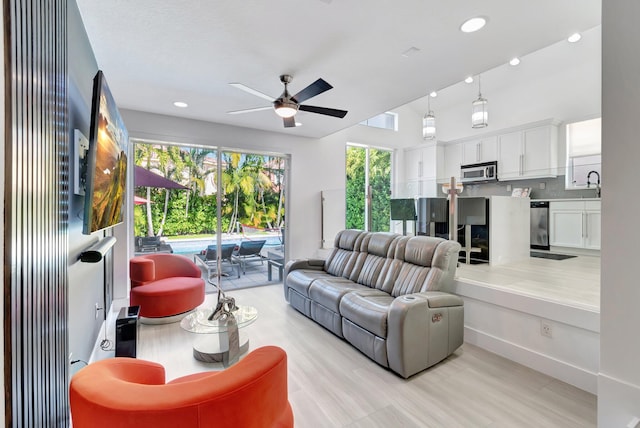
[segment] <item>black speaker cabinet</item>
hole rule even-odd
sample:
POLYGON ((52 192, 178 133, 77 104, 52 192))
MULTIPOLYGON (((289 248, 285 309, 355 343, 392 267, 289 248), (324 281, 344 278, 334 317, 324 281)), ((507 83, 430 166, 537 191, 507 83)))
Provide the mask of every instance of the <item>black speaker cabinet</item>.
POLYGON ((121 307, 116 323, 116 332, 115 357, 129 357, 136 358, 138 329, 139 306, 121 307))

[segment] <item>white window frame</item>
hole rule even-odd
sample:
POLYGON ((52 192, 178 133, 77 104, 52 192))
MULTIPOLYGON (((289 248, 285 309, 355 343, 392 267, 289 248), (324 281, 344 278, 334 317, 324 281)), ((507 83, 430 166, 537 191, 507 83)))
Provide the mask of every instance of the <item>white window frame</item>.
POLYGON ((386 129, 398 132, 398 128, 399 114, 392 112, 385 112, 366 120, 359 123, 362 125, 382 129, 386 129), (389 118, 393 124, 393 127, 385 126, 380 126, 379 123, 381 120, 381 118, 383 123, 387 123, 389 118))
MULTIPOLYGON (((587 127, 596 127, 601 129, 601 117, 592 117, 583 119, 567 123, 565 127, 566 135, 566 162, 565 185, 565 190, 583 190, 587 188, 586 181, 587 177, 586 173, 581 173, 578 178, 575 174, 576 169, 585 169, 578 160, 590 157, 601 157, 601 130, 599 135, 592 141, 585 143, 581 142, 579 146, 572 145, 572 129, 577 125, 583 124, 587 127)), ((593 164, 593 167, 587 169, 595 171, 600 175, 600 182, 602 185, 601 161, 593 164)), ((592 176, 591 179, 593 185, 595 186, 597 179, 592 176)))

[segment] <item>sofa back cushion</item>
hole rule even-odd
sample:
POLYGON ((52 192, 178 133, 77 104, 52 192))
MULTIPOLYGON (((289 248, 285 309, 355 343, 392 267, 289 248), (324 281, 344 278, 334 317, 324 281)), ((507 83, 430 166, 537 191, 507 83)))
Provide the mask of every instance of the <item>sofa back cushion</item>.
POLYGON ((460 244, 440 238, 424 236, 407 237, 392 233, 382 232, 373 233, 356 230, 343 230, 336 235, 334 248, 325 262, 323 270, 334 276, 347 278, 362 285, 385 291, 395 297, 416 292, 435 291, 447 286, 454 278, 460 244))
POLYGON ((399 266, 399 271, 391 293, 395 297, 416 292, 435 291, 440 289, 453 279, 455 272, 460 245, 459 243, 438 238, 424 236, 410 237, 396 246, 395 258, 402 262, 399 266))
POLYGON ((372 288, 383 289, 388 271, 392 263, 395 252, 395 243, 400 238, 398 234, 383 232, 370 233, 361 246, 361 253, 357 260, 357 264, 350 279, 358 283, 372 288))
POLYGON ((434 253, 438 244, 444 241, 442 238, 438 238, 423 236, 418 236, 410 238, 407 242, 404 253, 404 261, 418 266, 431 267, 434 253))
POLYGON ((324 270, 332 275, 339 277, 343 276, 348 266, 348 274, 353 269, 360 247, 364 232, 357 230, 343 230, 336 235, 333 249, 329 256, 325 261, 324 270))

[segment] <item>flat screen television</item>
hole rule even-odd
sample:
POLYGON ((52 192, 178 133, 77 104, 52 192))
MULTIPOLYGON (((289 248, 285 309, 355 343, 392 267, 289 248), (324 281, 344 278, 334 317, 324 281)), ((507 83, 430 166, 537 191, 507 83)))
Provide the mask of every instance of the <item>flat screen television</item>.
POLYGON ((87 159, 83 233, 88 234, 117 225, 123 221, 123 210, 126 192, 128 134, 108 86, 102 71, 98 71, 93 82, 93 91, 90 124, 89 148, 87 154, 87 159))
POLYGON ((391 199, 390 202, 391 220, 399 220, 414 221, 416 218, 416 208, 414 199, 391 199))

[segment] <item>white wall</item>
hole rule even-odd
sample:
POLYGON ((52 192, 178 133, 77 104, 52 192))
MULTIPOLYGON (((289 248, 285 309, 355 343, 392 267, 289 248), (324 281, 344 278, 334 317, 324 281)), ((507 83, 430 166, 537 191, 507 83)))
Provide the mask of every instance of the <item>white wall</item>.
MULTIPOLYGON (((90 236, 82 234, 82 224, 84 212, 84 197, 73 195, 73 186, 70 186, 69 207, 69 234, 68 299, 69 350, 73 355, 73 359, 89 361, 103 318, 102 312, 96 319, 95 305, 103 306, 104 274, 104 262, 92 264, 79 262, 78 257, 81 251, 99 239, 100 232, 90 236)), ((76 160, 72 142, 74 129, 79 129, 88 139, 93 79, 98 67, 75 2, 68 2, 68 53, 69 59, 68 94, 70 146, 69 155, 70 169, 72 170, 76 160)), ((81 368, 81 363, 71 367, 71 374, 81 368)), ((69 180, 74 180, 74 175, 71 171, 69 180)))
POLYGON ((640 44, 640 28, 637 24, 637 18, 640 14, 640 3, 635 0, 604 0, 603 5, 603 157, 603 174, 608 177, 603 187, 602 200, 601 341, 601 359, 598 388, 598 423, 600 427, 626 427, 633 417, 640 417, 640 311, 638 307, 640 300, 639 272, 635 262, 638 256, 640 198, 632 197, 637 193, 638 162, 640 158, 640 144, 638 138, 638 118, 640 114, 640 86, 637 81, 640 74, 640 60, 629 47, 640 44))

